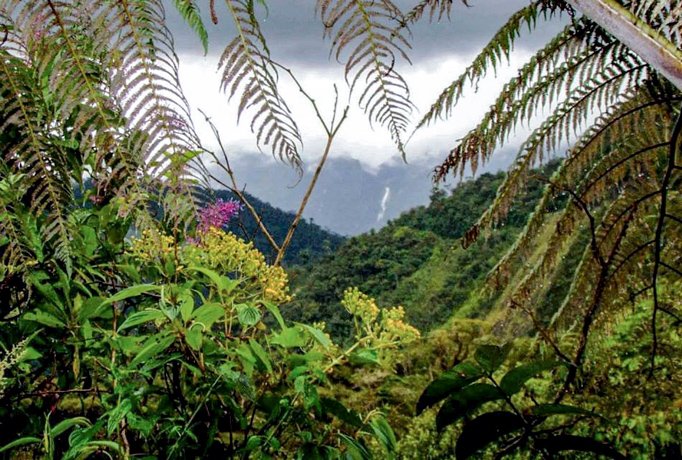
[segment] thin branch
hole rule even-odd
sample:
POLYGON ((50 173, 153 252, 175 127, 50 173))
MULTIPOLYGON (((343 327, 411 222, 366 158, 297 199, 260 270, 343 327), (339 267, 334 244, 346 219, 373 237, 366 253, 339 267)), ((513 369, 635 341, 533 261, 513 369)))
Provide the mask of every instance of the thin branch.
POLYGON ((216 127, 212 121, 204 112, 200 110, 206 121, 212 130, 220 148, 223 156, 222 162, 219 160, 214 152, 204 149, 205 152, 212 156, 217 166, 221 168, 229 177, 232 185, 228 185, 213 174, 209 176, 218 183, 235 194, 252 215, 255 220, 258 227, 276 253, 279 253, 280 248, 263 222, 262 218, 247 198, 243 192, 239 189, 234 172, 231 167, 226 151, 219 133, 216 127))
MULTIPOLYGON (((654 363, 658 347, 657 324, 657 314, 660 308, 659 303, 658 278, 659 270, 661 265, 672 269, 660 259, 663 246, 663 233, 667 211, 668 188, 672 177, 673 170, 675 166, 675 158, 680 136, 682 132, 682 108, 672 131, 669 147, 668 164, 661 185, 661 200, 654 241, 654 263, 652 273, 653 299, 653 311, 651 320, 652 336, 653 336, 649 375, 651 376, 654 371, 654 363)), ((676 273, 680 274, 679 270, 673 269, 676 273)))

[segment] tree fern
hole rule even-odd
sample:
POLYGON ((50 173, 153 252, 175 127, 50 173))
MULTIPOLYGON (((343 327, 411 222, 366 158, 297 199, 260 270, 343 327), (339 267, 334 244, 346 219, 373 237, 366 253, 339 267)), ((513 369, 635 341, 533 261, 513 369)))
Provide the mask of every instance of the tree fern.
POLYGON ((359 103, 369 117, 370 121, 386 127, 389 131, 400 152, 404 153, 404 138, 413 106, 409 99, 409 89, 404 79, 394 68, 397 57, 410 62, 405 50, 410 46, 402 30, 392 27, 396 19, 403 18, 399 8, 389 0, 376 1, 358 0, 318 0, 317 7, 326 29, 326 33, 332 40, 332 53, 338 61, 345 55, 345 75, 352 88, 364 81, 365 85, 359 98, 359 103))
POLYGON ((277 73, 270 59, 269 52, 255 16, 253 0, 227 0, 226 4, 237 32, 236 36, 227 46, 220 57, 219 69, 222 73, 221 82, 221 89, 227 93, 230 99, 240 90, 241 94, 238 109, 239 118, 248 110, 251 114, 250 128, 256 135, 257 145, 270 145, 272 153, 280 158, 300 167, 300 159, 299 148, 301 141, 299 130, 286 103, 279 92, 277 85, 277 73))
MULTIPOLYGON (((680 196, 679 133, 682 125, 678 107, 682 94, 666 82, 641 57, 585 17, 575 20, 526 63, 507 85, 478 126, 461 139, 434 175, 439 179, 451 172, 463 173, 465 166, 474 169, 507 142, 510 133, 548 108, 551 113, 528 135, 492 205, 462 239, 466 246, 503 221, 528 179, 531 168, 549 154, 569 145, 563 164, 548 182, 544 195, 516 243, 489 274, 491 287, 505 286, 518 263, 527 261, 542 237, 546 247, 507 296, 510 306, 519 306, 531 315, 525 328, 540 327, 532 310, 548 279, 552 279, 579 230, 590 234, 590 241, 575 272, 572 287, 561 305, 556 305, 556 315, 542 336, 549 338, 574 324, 579 335, 574 349, 561 355, 570 357, 572 366, 564 388, 571 385, 583 360, 590 329, 608 316, 604 314, 622 306, 624 300, 633 295, 652 295, 652 331, 656 334, 657 314, 680 315, 677 310, 656 300, 661 277, 680 279, 680 196), (556 195, 568 196, 569 202, 561 212, 554 214, 551 204, 556 195)), ((475 84, 508 53, 522 23, 532 27, 541 11, 553 12, 568 8, 559 2, 537 2, 515 14, 465 72, 441 94, 422 121, 421 126, 448 114, 453 104, 458 101, 467 82, 475 84)), ((625 2, 624 6, 679 47, 679 8, 671 2, 625 2)), ((510 309, 500 322, 509 325, 514 314, 510 309)))

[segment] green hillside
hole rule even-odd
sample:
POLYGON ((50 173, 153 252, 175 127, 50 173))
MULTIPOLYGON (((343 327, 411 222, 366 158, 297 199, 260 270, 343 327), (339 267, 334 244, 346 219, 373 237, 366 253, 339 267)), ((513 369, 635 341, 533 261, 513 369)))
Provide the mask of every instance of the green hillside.
MULTIPOLYGON (((484 317, 496 300, 497 296, 482 296, 479 292, 486 275, 513 242, 534 208, 543 188, 540 179, 533 180, 524 195, 516 201, 505 224, 488 239, 481 239, 465 251, 457 241, 492 201, 505 175, 485 173, 475 180, 462 183, 448 192, 439 189, 432 193, 430 204, 405 213, 382 229, 348 239, 335 253, 324 257, 312 266, 291 270, 295 300, 285 309, 291 318, 300 321, 325 321, 332 336, 347 337, 351 328, 351 318, 341 306, 339 300, 347 287, 354 286, 376 299, 380 305, 404 305, 409 321, 423 332, 431 330, 452 316, 484 317)), ((546 177, 557 167, 555 162, 537 171, 539 177, 546 177)))
MULTIPOLYGON (((311 221, 304 218, 299 223, 283 260, 284 265, 303 265, 314 261, 326 255, 330 255, 345 241, 345 237, 325 229, 311 221)), ((275 240, 281 242, 284 238, 294 217, 294 213, 281 210, 245 192, 246 197, 256 210, 275 240)), ((230 223, 230 228, 241 237, 248 241, 252 241, 256 247, 270 260, 274 257, 272 249, 267 240, 259 230, 255 219, 246 209, 239 214, 238 221, 230 223)), ((226 200, 236 198, 232 192, 225 190, 219 190, 215 192, 216 197, 226 200)))

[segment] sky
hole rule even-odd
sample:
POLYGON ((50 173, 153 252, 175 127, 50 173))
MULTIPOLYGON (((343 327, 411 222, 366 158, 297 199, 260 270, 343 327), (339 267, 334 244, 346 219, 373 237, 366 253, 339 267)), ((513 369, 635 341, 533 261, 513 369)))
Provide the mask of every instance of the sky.
MULTIPOLYGON (((468 8, 455 0, 450 20, 430 24, 427 17, 411 28, 412 49, 407 51, 413 63, 397 62, 395 66, 410 86, 411 98, 417 108, 413 115, 414 123, 425 113, 441 91, 460 74, 509 16, 529 1, 525 0, 473 0, 468 8)), ((209 51, 205 57, 199 40, 176 13, 171 2, 167 2, 168 24, 175 38, 176 51, 179 57, 181 84, 192 108, 195 125, 203 144, 210 149, 217 145, 209 128, 197 109, 204 111, 218 127, 229 154, 233 156, 252 155, 258 152, 254 135, 250 132, 248 116, 238 124, 236 115, 238 96, 228 103, 227 96, 219 92, 218 58, 234 34, 224 2, 216 2, 219 25, 213 25, 206 12, 202 10, 209 33, 209 51)), ((329 56, 330 41, 323 38, 323 27, 315 12, 315 0, 268 0, 268 10, 260 8, 258 13, 273 58, 293 70, 305 89, 318 103, 324 117, 331 117, 334 98, 334 84, 338 86, 341 101, 348 99, 348 86, 343 77, 343 66, 329 56)), ((503 85, 532 54, 536 49, 559 30, 563 23, 553 20, 519 41, 508 66, 503 67, 462 100, 450 118, 416 132, 407 146, 407 163, 431 163, 435 166, 467 131, 474 127, 503 85)), ((402 162, 401 158, 387 131, 380 126, 372 127, 355 99, 351 99, 348 119, 342 127, 331 151, 331 157, 358 159, 368 171, 402 162)), ((303 141, 302 157, 307 168, 312 167, 322 151, 326 137, 309 103, 297 90, 292 81, 281 75, 280 88, 301 130, 303 141)), ((506 166, 513 160, 513 149, 506 148, 493 158, 486 169, 496 171, 506 166)), ((399 7, 407 11, 417 0, 394 0, 399 7)), ((527 130, 522 129, 509 145, 518 146, 527 130)), ((261 154, 263 161, 271 161, 272 155, 261 154)))

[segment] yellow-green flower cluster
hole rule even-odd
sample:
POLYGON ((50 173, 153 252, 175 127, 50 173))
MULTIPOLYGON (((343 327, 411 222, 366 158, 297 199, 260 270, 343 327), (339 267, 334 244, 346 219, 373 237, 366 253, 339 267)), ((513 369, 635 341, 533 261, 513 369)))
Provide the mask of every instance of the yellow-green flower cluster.
POLYGON ((382 310, 381 327, 382 331, 380 337, 382 339, 390 341, 399 341, 403 343, 412 342, 420 337, 420 332, 414 327, 404 321, 405 316, 405 312, 402 306, 382 310))
POLYGON ((374 299, 363 293, 356 287, 347 289, 344 293, 343 298, 341 302, 342 306, 352 315, 359 317, 363 323, 370 324, 376 320, 380 311, 374 299))
POLYGON ((127 252, 137 259, 147 263, 155 261, 161 261, 170 255, 174 253, 175 247, 175 241, 171 236, 165 235, 156 230, 150 228, 142 231, 140 237, 132 238, 130 246, 127 252))
POLYGON ((183 261, 188 264, 200 265, 227 274, 237 274, 247 285, 251 284, 260 291, 264 299, 277 303, 286 302, 290 300, 287 274, 281 267, 268 265, 262 253, 253 247, 252 243, 241 240, 231 233, 227 233, 217 228, 210 228, 202 236, 199 244, 186 246, 183 250, 183 261))

